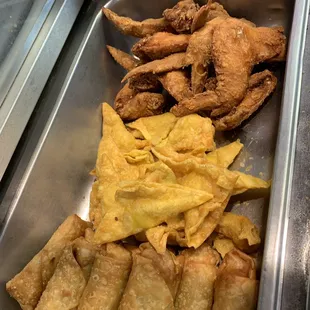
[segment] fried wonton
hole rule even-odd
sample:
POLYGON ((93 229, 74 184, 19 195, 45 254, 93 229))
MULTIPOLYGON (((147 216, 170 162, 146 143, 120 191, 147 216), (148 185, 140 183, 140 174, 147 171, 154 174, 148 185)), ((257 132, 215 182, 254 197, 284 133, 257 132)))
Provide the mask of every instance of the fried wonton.
POLYGON ((204 118, 196 114, 192 114, 182 118, 178 119, 174 127, 171 131, 168 136, 159 146, 173 149, 174 151, 182 153, 189 152, 194 155, 203 153, 207 151, 212 151, 215 147, 214 139, 214 135, 215 131, 211 121, 209 118, 204 118))
POLYGON ((216 249, 219 254, 220 252, 221 257, 224 258, 227 253, 228 253, 235 248, 235 246, 232 240, 224 237, 216 236, 213 241, 213 248, 216 249))
POLYGON ((215 229, 215 231, 228 238, 232 240, 236 247, 245 252, 250 253, 258 249, 259 244, 260 246, 261 241, 258 229, 247 217, 231 213, 232 212, 225 212, 222 216, 220 221, 215 229))
POLYGON ((131 123, 127 124, 129 128, 138 130, 141 134, 143 138, 151 142, 154 146, 160 143, 163 139, 167 138, 168 135, 176 123, 177 119, 172 113, 165 113, 159 116, 156 116, 141 118, 131 123))
POLYGON ((139 181, 124 181, 118 184, 118 188, 114 194, 114 199, 111 206, 108 206, 108 211, 102 219, 95 233, 94 240, 98 244, 115 241, 124 238, 160 224, 168 218, 200 205, 214 197, 206 191, 202 191, 176 184, 167 184, 139 181))

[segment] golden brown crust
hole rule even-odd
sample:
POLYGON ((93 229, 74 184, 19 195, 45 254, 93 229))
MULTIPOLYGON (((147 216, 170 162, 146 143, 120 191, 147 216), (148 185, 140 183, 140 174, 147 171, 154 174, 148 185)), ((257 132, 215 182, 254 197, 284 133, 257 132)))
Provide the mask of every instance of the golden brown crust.
POLYGON ((224 116, 219 119, 213 121, 215 128, 220 131, 227 130, 231 130, 239 126, 243 121, 247 119, 261 106, 264 101, 274 90, 276 86, 277 82, 276 78, 269 70, 265 70, 265 71, 252 75, 249 83, 249 87, 247 91, 246 95, 240 104, 232 109, 228 114, 224 116))
POLYGON ((183 52, 186 50, 191 35, 182 34, 178 35, 166 32, 158 32, 151 36, 146 37, 137 42, 132 48, 132 53, 141 59, 146 59, 148 58, 153 60, 156 59, 160 59, 174 53, 183 52))
POLYGON ((71 215, 62 223, 42 250, 26 265, 24 269, 6 284, 6 288, 9 294, 18 301, 22 308, 28 310, 35 308, 43 291, 54 272, 59 259, 65 246, 75 239, 83 235, 85 231, 90 225, 90 224, 82 220, 76 215, 71 215))
POLYGON ((164 74, 158 77, 159 81, 162 83, 163 87, 167 90, 170 95, 174 97, 177 101, 181 101, 185 99, 190 98, 194 95, 193 94, 190 88, 190 81, 185 72, 181 70, 175 70, 177 71, 172 71, 164 74))
POLYGON ((129 79, 128 83, 130 88, 137 92, 157 92, 161 90, 161 85, 156 75, 152 73, 144 73, 146 74, 141 74, 133 77, 129 79))
POLYGON ((218 17, 225 18, 226 18, 230 17, 226 10, 225 10, 223 6, 216 2, 213 3, 212 0, 207 2, 207 4, 202 6, 195 15, 193 21, 191 28, 192 33, 201 28, 208 22, 218 17))
POLYGON ((177 104, 171 108, 170 112, 171 112, 176 116, 180 117, 191 114, 200 112, 201 111, 206 111, 211 110, 219 106, 218 98, 215 93, 214 91, 207 91, 205 92, 196 94, 191 98, 182 100, 177 104))
POLYGON ((140 64, 139 60, 136 59, 132 56, 114 47, 107 45, 107 48, 109 52, 115 61, 120 65, 126 70, 129 71, 135 68, 136 67, 140 64))
POLYGON ((195 15, 199 9, 199 5, 197 4, 192 0, 182 0, 184 1, 179 1, 174 7, 170 9, 166 9, 163 13, 164 18, 165 18, 178 33, 189 32, 195 15))
POLYGON ((128 84, 125 85, 120 91, 117 95, 115 101, 115 109, 120 116, 124 120, 134 120, 138 118, 143 117, 157 115, 162 113, 163 107, 165 102, 162 94, 146 92, 138 93, 131 89, 130 89, 128 84))
POLYGON ((175 70, 181 69, 187 65, 185 59, 185 53, 176 53, 159 60, 155 60, 151 62, 142 65, 136 68, 135 68, 126 74, 122 81, 123 82, 132 77, 140 74, 147 73, 151 73, 158 74, 170 71, 175 70))
POLYGON ((135 21, 130 18, 117 15, 117 14, 107 8, 103 8, 102 10, 105 16, 114 24, 116 28, 124 34, 142 38, 143 37, 154 34, 154 33, 162 31, 169 31, 170 27, 168 22, 164 18, 154 19, 147 19, 143 21, 135 21))

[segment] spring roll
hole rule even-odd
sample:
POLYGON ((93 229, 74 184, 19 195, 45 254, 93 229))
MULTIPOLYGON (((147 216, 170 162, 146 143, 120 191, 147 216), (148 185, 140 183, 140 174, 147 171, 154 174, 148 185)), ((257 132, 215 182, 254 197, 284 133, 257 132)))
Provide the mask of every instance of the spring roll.
POLYGON ((69 310, 76 309, 77 306, 87 283, 87 279, 85 279, 84 272, 81 265, 79 264, 74 246, 71 244, 65 248, 52 277, 48 283, 44 292, 43 293, 35 310, 69 310))
POLYGON ((9 294, 18 301, 22 309, 27 310, 33 310, 36 306, 42 293, 53 274, 60 257, 65 247, 78 237, 83 236, 86 228, 90 227, 90 223, 83 221, 76 215, 71 215, 64 221, 41 251, 28 263, 24 269, 6 284, 6 288, 9 294))
POLYGON ((226 255, 219 269, 218 276, 215 283, 214 302, 212 310, 221 310, 225 309, 234 310, 252 310, 256 309, 257 296, 258 290, 258 281, 256 281, 256 270, 254 261, 252 258, 238 250, 234 249, 226 255))
POLYGON ((173 297, 169 288, 161 274, 153 263, 152 259, 144 257, 140 254, 136 253, 133 256, 133 264, 129 279, 123 296, 120 305, 119 310, 158 310, 160 309, 171 310, 175 309, 173 303, 173 297))
POLYGON ((153 264, 161 275, 170 290, 172 297, 175 298, 180 283, 182 272, 181 274, 182 268, 181 262, 177 258, 171 251, 167 250, 162 254, 158 254, 154 248, 152 247, 150 243, 141 244, 139 248, 141 252, 141 256, 152 260, 153 264))
POLYGON ((84 291, 78 307, 79 310, 117 310, 124 290, 126 286, 130 272, 132 263, 131 253, 121 246, 113 243, 111 243, 106 245, 106 249, 97 253, 91 273, 90 278, 84 291))
POLYGON ((217 269, 217 265, 220 259, 219 254, 208 245, 204 244, 196 250, 190 249, 183 251, 184 259, 184 265, 181 283, 175 302, 175 309, 180 310, 200 310, 198 309, 208 310, 212 310, 213 296, 214 284, 216 277, 217 269))

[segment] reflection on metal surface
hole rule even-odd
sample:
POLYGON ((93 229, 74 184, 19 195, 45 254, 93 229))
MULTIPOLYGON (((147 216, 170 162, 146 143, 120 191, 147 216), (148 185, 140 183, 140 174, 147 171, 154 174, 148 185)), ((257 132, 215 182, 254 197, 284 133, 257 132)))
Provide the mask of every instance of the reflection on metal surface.
POLYGON ((6 58, 2 64, 0 68, 1 75, 0 78, 0 109, 5 98, 17 75, 30 50, 38 35, 55 1, 56 0, 48 0, 46 1, 38 0, 33 3, 32 8, 20 32, 6 58))
MULTIPOLYGON (((100 9, 107 1, 91 1, 89 11, 95 10, 89 26, 74 31, 83 33, 84 37, 74 57, 65 57, 62 62, 70 67, 63 86, 58 96, 52 113, 45 127, 41 126, 42 135, 36 147, 18 191, 11 203, 5 206, 9 209, 0 238, 0 305, 6 309, 18 309, 14 301, 10 299, 4 290, 4 283, 23 267, 43 245, 63 219, 71 213, 77 213, 84 217, 87 216, 88 196, 93 180, 88 174, 94 167, 101 130, 100 102, 104 101, 113 102, 115 95, 120 87, 120 80, 124 72, 112 59, 104 47, 107 43, 128 52, 135 38, 123 37, 112 25, 102 18, 100 9), (17 235, 15 227, 20 227, 17 235)), ((295 135, 294 129, 296 112, 288 114, 298 99, 299 86, 296 76, 301 54, 293 55, 303 49, 301 40, 290 46, 288 65, 289 76, 285 81, 291 85, 284 92, 281 127, 279 134, 276 168, 267 231, 265 258, 261 279, 264 284, 260 294, 260 309, 265 310, 274 309, 281 292, 279 284, 283 279, 278 264, 284 256, 283 248, 276 247, 283 244, 283 237, 286 233, 282 215, 285 210, 284 202, 287 197, 288 181, 292 171, 291 162, 295 145, 288 142, 293 142, 295 135)), ((280 83, 270 101, 241 128, 231 133, 218 134, 218 143, 239 138, 246 145, 233 168, 269 179, 272 174, 281 105, 283 71, 284 67, 279 66, 276 73, 280 83)), ((248 17, 260 25, 284 25, 289 35, 294 3, 289 0, 273 0, 268 2, 261 0, 225 0, 225 4, 232 15, 248 17), (272 4, 280 9, 269 9, 272 4)), ((163 9, 174 4, 176 0, 165 0, 154 2, 139 0, 131 0, 109 1, 109 7, 119 13, 139 19, 160 15, 163 9)), ((248 215, 260 228, 264 236, 268 210, 268 197, 243 202, 241 196, 239 201, 235 201, 228 207, 234 211, 248 215)), ((305 29, 304 19, 296 18, 292 30, 295 35, 294 39, 300 37, 305 29)), ((296 12, 307 9, 306 1, 297 1, 296 12)), ((55 76, 56 81, 64 72, 59 70, 60 74, 55 76)), ((13 195, 8 192, 7 196, 13 195)))
POLYGON ((16 67, 14 57, 9 57, 7 62, 3 64, 3 70, 0 79, 0 87, 3 87, 0 92, 0 98, 4 99, 3 103, 0 109, 0 181, 6 168, 24 129, 35 106, 66 39, 82 5, 83 0, 76 0, 73 2, 69 0, 52 0, 44 1, 38 0, 39 5, 35 7, 36 13, 40 12, 36 21, 32 28, 29 36, 23 41, 24 38, 20 32, 21 40, 17 40, 13 51, 17 53, 16 67))

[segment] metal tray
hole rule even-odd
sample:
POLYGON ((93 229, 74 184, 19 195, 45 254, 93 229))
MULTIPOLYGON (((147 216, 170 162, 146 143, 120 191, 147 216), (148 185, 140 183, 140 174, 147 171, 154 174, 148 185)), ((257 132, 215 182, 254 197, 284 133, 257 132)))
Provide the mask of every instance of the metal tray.
MULTIPOLYGON (((90 1, 84 15, 80 16, 43 95, 22 143, 2 186, 0 193, 1 204, 0 213, 4 217, 0 238, 0 309, 19 309, 18 305, 5 293, 5 283, 21 269, 42 247, 57 227, 68 214, 76 213, 84 218, 88 217, 89 195, 93 179, 88 174, 95 164, 97 149, 101 134, 100 103, 104 101, 112 103, 119 88, 124 71, 114 62, 105 49, 106 43, 128 52, 134 39, 122 36, 114 27, 103 18, 100 8, 105 5, 119 13, 137 19, 160 16, 162 10, 178 1, 166 0, 152 2, 140 0, 129 1, 123 0, 113 1, 90 1)), ((269 26, 280 25, 284 26, 287 35, 293 36, 294 40, 289 48, 284 91, 282 91, 284 76, 284 66, 273 66, 279 80, 277 89, 269 101, 241 128, 231 133, 222 134, 217 137, 219 144, 240 138, 245 147, 232 168, 270 179, 274 169, 272 193, 268 210, 269 197, 260 198, 239 196, 228 207, 234 212, 241 213, 252 219, 260 228, 263 236, 266 234, 259 303, 259 309, 281 309, 283 304, 282 287, 290 192, 294 159, 297 118, 299 103, 301 68, 307 20, 308 0, 297 1, 294 10, 294 1, 286 0, 263 1, 226 0, 222 2, 233 16, 247 18, 259 25, 269 26), (293 11, 295 17, 292 25, 293 11)))

